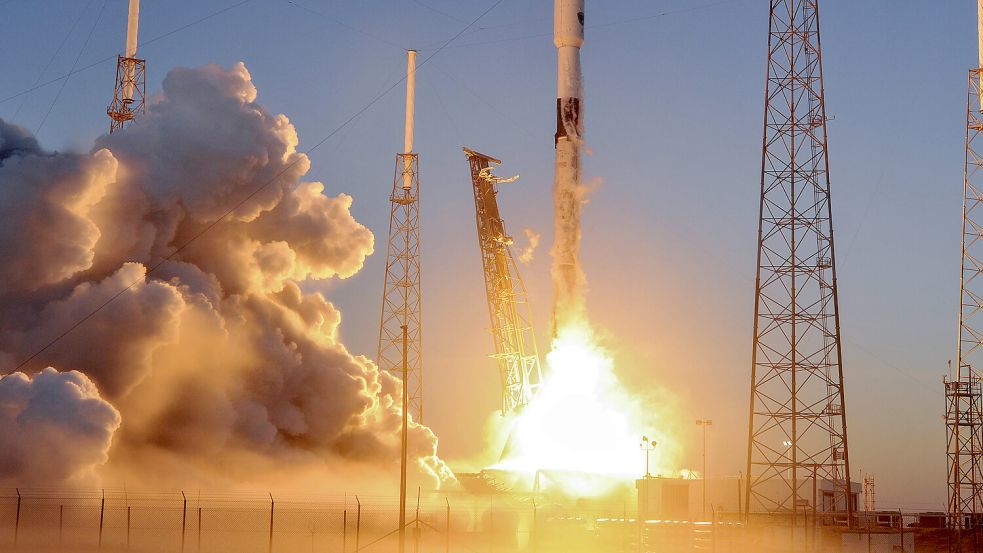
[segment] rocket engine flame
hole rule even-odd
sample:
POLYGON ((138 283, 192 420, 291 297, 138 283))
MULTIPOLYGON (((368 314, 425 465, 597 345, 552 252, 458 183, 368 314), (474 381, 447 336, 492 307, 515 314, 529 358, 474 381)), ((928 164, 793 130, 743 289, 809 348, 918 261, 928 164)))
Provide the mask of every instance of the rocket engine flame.
MULTIPOLYGON (((646 433, 663 443, 664 437, 658 429, 663 426, 641 402, 623 386, 614 373, 613 361, 609 353, 598 344, 593 332, 585 321, 563 327, 554 340, 547 361, 548 372, 543 389, 514 421, 509 454, 496 468, 534 474, 538 469, 586 473, 625 478, 637 477, 644 472, 644 458, 639 449, 639 438, 646 433)), ((656 473, 667 473, 671 447, 656 449, 652 466, 656 473)))

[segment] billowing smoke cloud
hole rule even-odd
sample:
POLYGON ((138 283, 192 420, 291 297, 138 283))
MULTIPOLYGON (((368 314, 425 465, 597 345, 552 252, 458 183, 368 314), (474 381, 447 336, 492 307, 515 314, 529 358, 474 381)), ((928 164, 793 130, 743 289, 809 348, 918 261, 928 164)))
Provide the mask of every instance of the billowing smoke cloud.
POLYGON ((76 371, 61 373, 50 367, 31 377, 17 371, 0 379, 0 475, 18 474, 22 482, 33 484, 55 481, 84 481, 96 465, 105 462, 113 434, 120 424, 120 416, 116 409, 101 398, 94 384, 84 375, 76 371))
MULTIPOLYGON (((122 416, 104 474, 122 470, 159 483, 161 478, 243 479, 261 465, 286 472, 354 464, 388 470, 399 459, 400 382, 367 359, 350 353, 337 338, 341 314, 324 296, 302 290, 302 281, 354 276, 373 249, 374 235, 351 216, 351 196, 325 194, 324 184, 302 180, 311 163, 297 148, 296 130, 284 115, 272 115, 256 103, 257 92, 243 63, 226 70, 217 66, 171 70, 146 114, 126 130, 99 138, 90 154, 46 153, 25 130, 0 120, 0 253, 6 261, 0 268, 0 364, 7 372, 95 310, 95 314, 20 370, 30 373, 50 364, 83 383, 94 401, 102 401, 87 376, 122 416)), ((435 483, 452 476, 436 455, 436 438, 427 427, 412 425, 411 452, 421 472, 435 483)), ((50 410, 46 424, 54 428, 76 424, 69 410, 43 402, 34 411, 50 410)), ((69 458, 77 469, 48 472, 52 478, 69 474, 101 460, 89 454, 69 458)), ((28 470, 15 462, 0 465, 0 478, 25 478, 28 470)), ((101 430, 111 436, 119 420, 104 419, 101 430)))

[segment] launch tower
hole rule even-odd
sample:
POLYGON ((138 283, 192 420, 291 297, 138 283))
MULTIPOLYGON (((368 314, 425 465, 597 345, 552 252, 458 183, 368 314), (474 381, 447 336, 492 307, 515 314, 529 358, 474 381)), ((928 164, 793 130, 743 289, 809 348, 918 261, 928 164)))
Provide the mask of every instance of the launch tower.
POLYGON ((481 254, 487 300, 495 349, 494 358, 498 361, 503 392, 501 408, 503 415, 518 411, 530 401, 541 384, 541 370, 526 290, 520 276, 510 248, 514 240, 507 233, 497 203, 497 184, 514 180, 499 178, 492 174, 492 166, 502 163, 495 158, 464 148, 469 161, 475 200, 478 240, 481 254))
POLYGON ((960 293, 960 307, 958 320, 957 359, 956 372, 945 380, 947 448, 948 511, 951 526, 956 532, 955 549, 960 551, 962 530, 979 529, 983 520, 983 463, 983 384, 980 373, 983 361, 983 253, 983 110, 981 83, 983 76, 983 0, 978 0, 979 42, 979 67, 969 71, 968 81, 961 250, 960 293))
POLYGON ((751 515, 764 512, 792 517, 793 529, 798 515, 821 514, 827 519, 852 524, 855 508, 851 489, 836 274, 831 213, 818 0, 771 0, 768 46, 754 322, 745 511, 751 515), (817 504, 814 489, 825 481, 832 485, 833 497, 817 504))
POLYGON ((146 61, 136 57, 139 19, 139 0, 129 0, 128 18, 125 55, 118 56, 113 100, 107 109, 107 114, 110 118, 110 133, 122 128, 135 118, 136 114, 145 112, 145 105, 146 61))
POLYGON ((377 366, 398 376, 403 374, 404 354, 404 326, 406 334, 405 359, 407 380, 402 384, 408 387, 409 412, 417 423, 423 421, 422 326, 419 196, 418 154, 413 152, 416 52, 411 49, 408 53, 406 99, 406 118, 403 153, 397 153, 393 189, 390 197, 391 209, 384 288, 378 345, 377 366))

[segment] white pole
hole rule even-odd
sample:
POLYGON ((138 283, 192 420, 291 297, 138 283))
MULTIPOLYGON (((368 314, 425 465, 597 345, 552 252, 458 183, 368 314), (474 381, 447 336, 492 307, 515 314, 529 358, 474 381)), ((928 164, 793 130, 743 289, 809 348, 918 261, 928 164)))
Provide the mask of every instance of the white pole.
POLYGON ((129 6, 125 57, 132 58, 136 56, 138 37, 139 7, 139 0, 129 0, 129 6))
MULTIPOLYGON (((139 10, 139 0, 129 0, 129 6, 127 28, 125 58, 135 58, 137 50, 138 36, 139 10)), ((133 100, 133 95, 135 72, 134 62, 126 62, 126 71, 123 94, 123 102, 129 105, 133 100)))
POLYGON ((983 69, 983 0, 978 0, 978 67, 983 69))
MULTIPOLYGON (((408 49, 407 57, 406 112, 404 144, 404 153, 408 154, 412 153, 414 145, 414 123, 415 101, 415 81, 416 57, 417 51, 408 49)), ((412 157, 408 156, 404 156, 403 189, 410 190, 412 186, 412 157)))

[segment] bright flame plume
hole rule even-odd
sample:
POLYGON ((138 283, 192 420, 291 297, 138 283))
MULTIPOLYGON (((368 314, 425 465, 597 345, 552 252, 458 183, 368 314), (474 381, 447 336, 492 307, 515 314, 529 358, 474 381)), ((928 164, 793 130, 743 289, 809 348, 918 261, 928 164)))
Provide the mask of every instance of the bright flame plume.
POLYGON ((653 409, 643 406, 639 394, 630 393, 615 375, 612 357, 599 343, 595 334, 586 321, 566 325, 560 330, 546 359, 548 368, 545 385, 531 403, 512 421, 510 441, 502 461, 493 468, 532 474, 542 470, 600 475, 622 480, 640 477, 645 473, 646 453, 640 448, 641 436, 646 435, 660 443, 649 455, 649 468, 654 475, 670 473, 669 463, 676 449, 663 434, 665 424, 653 409))

